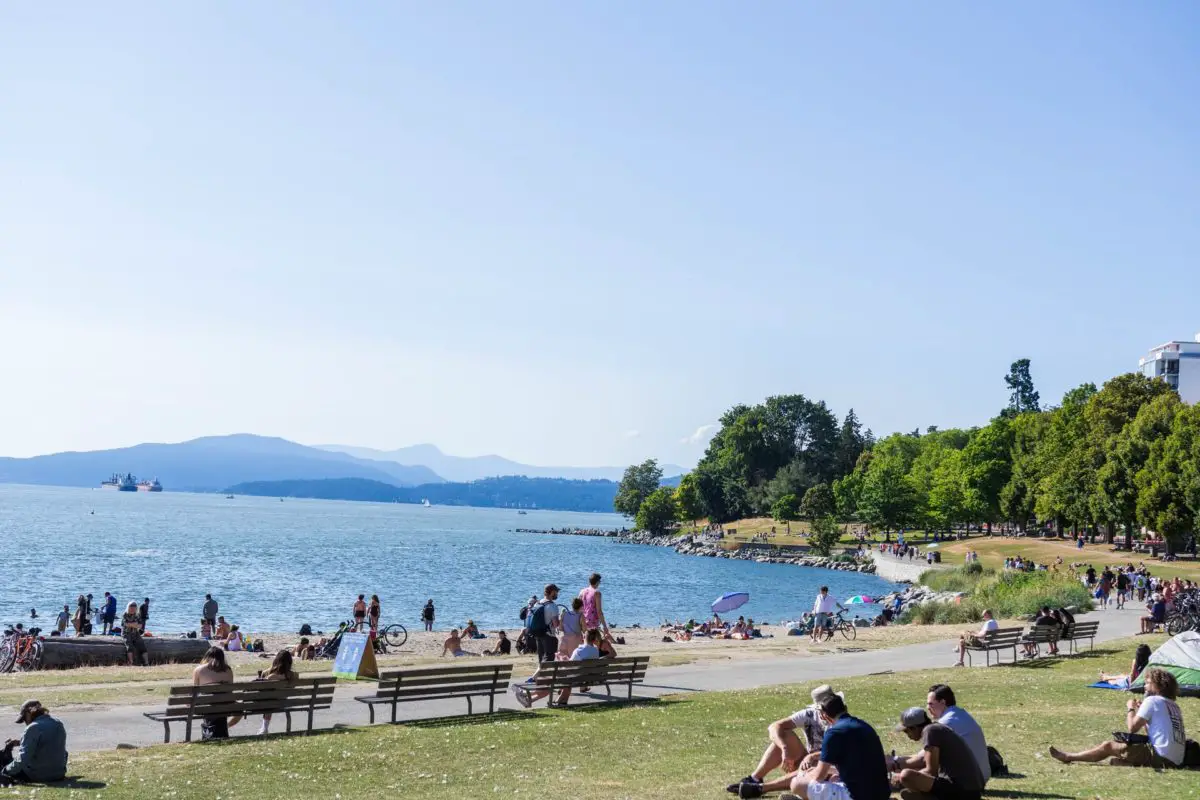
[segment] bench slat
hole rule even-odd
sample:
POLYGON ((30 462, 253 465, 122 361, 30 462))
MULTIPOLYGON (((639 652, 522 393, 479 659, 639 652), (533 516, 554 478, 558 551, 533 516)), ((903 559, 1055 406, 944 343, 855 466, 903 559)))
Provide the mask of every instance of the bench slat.
POLYGON ((510 663, 488 663, 484 662, 465 665, 458 665, 446 667, 411 669, 383 672, 379 678, 380 682, 399 679, 410 679, 430 676, 468 674, 473 672, 490 675, 497 670, 511 674, 514 665, 510 663))

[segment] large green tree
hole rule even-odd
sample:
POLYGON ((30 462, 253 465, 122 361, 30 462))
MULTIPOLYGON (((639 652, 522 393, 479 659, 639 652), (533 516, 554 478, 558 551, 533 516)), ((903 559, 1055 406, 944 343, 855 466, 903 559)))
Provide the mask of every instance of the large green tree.
POLYGON ((832 515, 836 509, 835 500, 831 487, 826 483, 819 483, 812 487, 804 494, 799 508, 801 516, 814 520, 818 518, 832 515))
POLYGON ((631 517, 636 517, 641 506, 648 496, 659 488, 663 474, 662 470, 655 459, 648 459, 642 463, 627 467, 619 484, 613 505, 616 511, 631 517))
POLYGON ((705 516, 706 512, 696 476, 690 473, 683 476, 675 492, 675 498, 679 516, 680 522, 689 522, 695 525, 696 521, 705 516))
POLYGON ((1005 382, 1010 391, 1009 403, 1006 410, 1013 415, 1029 412, 1038 412, 1040 408, 1040 397, 1034 386, 1030 371, 1030 360, 1026 358, 1013 362, 1008 373, 1005 378, 1005 382))
POLYGON ((829 557, 839 542, 842 534, 841 528, 832 516, 824 516, 813 520, 808 540, 811 549, 819 555, 829 557))
POLYGON ((638 529, 657 535, 665 533, 674 525, 678 518, 679 513, 675 500, 674 490, 668 487, 660 487, 649 494, 641 504, 635 518, 635 522, 638 529))

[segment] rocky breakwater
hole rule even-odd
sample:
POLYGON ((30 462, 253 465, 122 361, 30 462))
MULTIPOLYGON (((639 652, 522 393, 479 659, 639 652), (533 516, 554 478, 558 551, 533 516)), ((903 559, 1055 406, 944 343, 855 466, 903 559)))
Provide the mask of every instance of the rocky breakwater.
POLYGON ((878 598, 878 602, 884 606, 891 606, 897 597, 901 600, 902 608, 920 605, 927 602, 945 602, 950 603, 955 602, 964 594, 960 592, 943 592, 935 591, 923 585, 914 584, 899 592, 895 592, 878 598))
POLYGON ((875 573, 875 564, 840 560, 820 556, 764 553, 760 550, 726 549, 710 539, 695 535, 654 535, 643 532, 631 532, 616 536, 617 541, 624 543, 669 547, 684 555, 700 556, 753 561, 760 563, 786 564, 829 569, 848 572, 875 573))

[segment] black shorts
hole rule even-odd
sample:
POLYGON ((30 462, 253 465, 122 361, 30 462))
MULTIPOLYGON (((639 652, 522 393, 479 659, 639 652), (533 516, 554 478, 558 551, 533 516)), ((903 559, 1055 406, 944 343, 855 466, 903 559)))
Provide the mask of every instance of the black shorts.
POLYGON ((217 739, 229 739, 228 720, 224 715, 219 717, 208 717, 203 720, 201 724, 201 737, 202 741, 207 741, 217 739))
POLYGON ((103 621, 105 624, 112 625, 115 621, 115 613, 111 614, 105 613, 103 616, 103 621))
POLYGON ((543 634, 536 637, 536 643, 538 662, 551 662, 555 660, 558 644, 557 638, 549 634, 543 634))
POLYGON ((944 778, 938 777, 934 781, 930 794, 937 800, 981 800, 983 793, 979 790, 966 790, 944 778))

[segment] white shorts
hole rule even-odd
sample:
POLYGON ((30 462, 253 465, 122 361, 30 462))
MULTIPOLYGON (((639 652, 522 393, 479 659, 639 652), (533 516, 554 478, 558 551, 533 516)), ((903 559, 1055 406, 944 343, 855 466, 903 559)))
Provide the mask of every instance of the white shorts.
POLYGON ((853 800, 849 791, 844 783, 833 781, 827 782, 818 782, 810 783, 807 788, 808 796, 809 800, 853 800))

